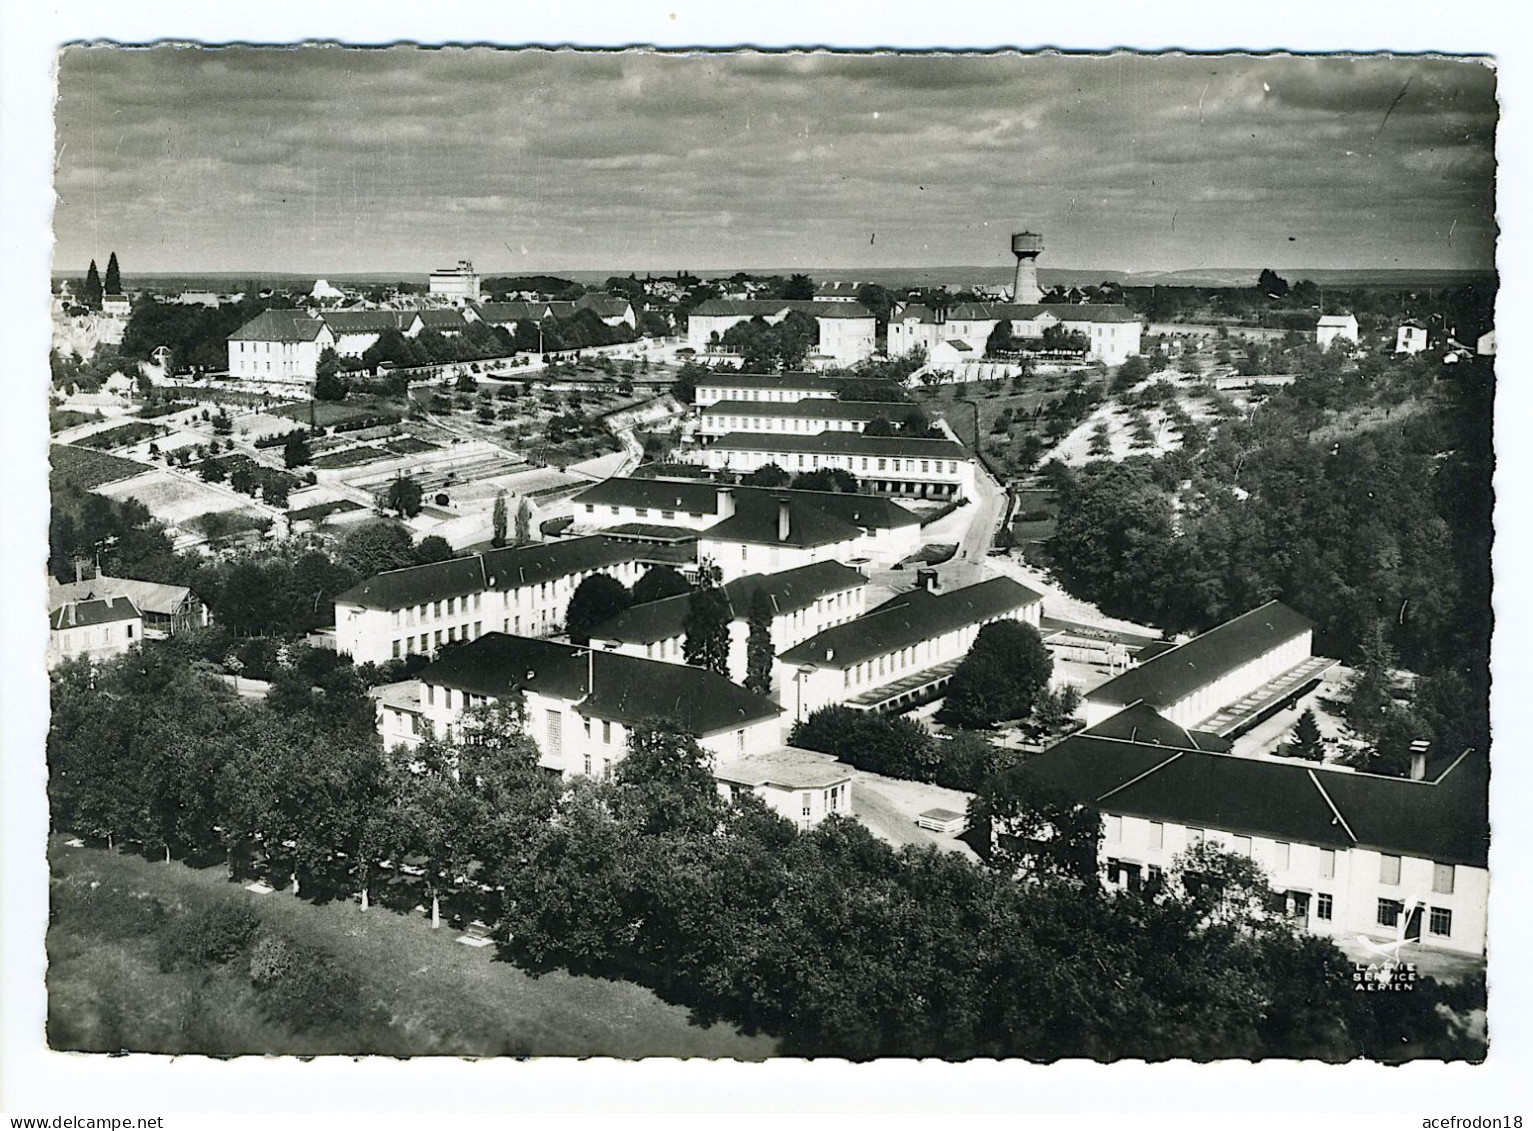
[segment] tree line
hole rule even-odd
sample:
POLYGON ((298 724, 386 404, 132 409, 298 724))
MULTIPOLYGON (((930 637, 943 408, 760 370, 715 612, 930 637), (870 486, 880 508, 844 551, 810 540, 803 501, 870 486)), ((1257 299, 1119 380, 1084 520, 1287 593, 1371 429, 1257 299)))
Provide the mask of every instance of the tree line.
MULTIPOLYGON (((1441 994, 1353 995, 1348 963, 1330 944, 1176 881, 1140 893, 1107 891, 1068 862, 1019 884, 1006 857, 989 867, 928 848, 893 849, 843 817, 800 833, 747 792, 721 797, 697 740, 660 719, 635 728, 626 757, 609 778, 565 781, 537 769, 538 752, 513 706, 475 710, 453 743, 428 739, 408 754, 385 752, 361 715, 294 672, 265 704, 240 702, 214 677, 168 648, 135 652, 104 665, 70 661, 54 673, 49 785, 54 827, 170 855, 184 851, 223 856, 234 875, 262 874, 304 898, 348 897, 365 911, 385 881, 410 876, 433 921, 487 922, 503 957, 534 971, 561 969, 636 981, 689 1008, 695 1019, 775 1034, 790 1056, 869 1056, 1169 1058, 1483 1056, 1433 1008, 1441 994)), ((1260 878, 1232 873, 1238 895, 1260 878)))
POLYGON ((1332 360, 1269 397, 1245 417, 1225 420, 1203 444, 1161 457, 1091 462, 1075 471, 1053 463, 1044 470, 1059 491, 1059 526, 1047 549, 1057 576, 1073 594, 1098 603, 1103 611, 1175 631, 1202 631, 1276 597, 1317 621, 1316 652, 1379 668, 1381 648, 1421 676, 1415 695, 1423 726, 1442 749, 1486 748, 1488 737, 1492 428, 1493 383, 1489 367, 1467 362, 1448 370, 1428 360, 1390 361, 1346 372, 1332 360))

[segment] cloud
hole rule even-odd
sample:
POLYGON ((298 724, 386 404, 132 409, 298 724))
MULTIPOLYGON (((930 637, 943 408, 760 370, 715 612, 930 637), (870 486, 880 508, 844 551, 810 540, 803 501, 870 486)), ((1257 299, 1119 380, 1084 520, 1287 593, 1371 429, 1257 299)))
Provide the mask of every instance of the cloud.
POLYGON ((60 56, 58 117, 58 261, 67 267, 115 249, 142 269, 422 270, 440 259, 472 254, 488 268, 509 242, 522 269, 830 264, 1006 262, 1003 233, 1018 222, 1046 225, 1054 264, 1131 269, 1242 261, 1302 230, 1316 268, 1356 262, 1439 262, 1444 252, 1423 218, 1462 213, 1448 267, 1489 262, 1493 229, 1495 73, 1479 63, 1441 59, 1111 55, 1105 57, 503 51, 488 49, 250 49, 69 47, 60 56))

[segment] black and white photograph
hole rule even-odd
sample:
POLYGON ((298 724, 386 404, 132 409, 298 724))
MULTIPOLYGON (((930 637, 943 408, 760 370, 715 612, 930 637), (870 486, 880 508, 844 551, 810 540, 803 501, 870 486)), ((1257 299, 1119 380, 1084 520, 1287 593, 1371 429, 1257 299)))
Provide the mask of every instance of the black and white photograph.
POLYGON ((496 43, 122 41, 84 37, 56 45, 52 176, 49 312, 46 547, 15 570, 46 573, 46 735, 32 808, 46 812, 45 1047, 76 1058, 403 1058, 1101 1062, 1486 1063, 1498 1031, 1486 975, 1492 914, 1490 798, 1508 749, 1491 719, 1497 432, 1498 63, 1492 55, 1365 52, 719 49, 496 43))

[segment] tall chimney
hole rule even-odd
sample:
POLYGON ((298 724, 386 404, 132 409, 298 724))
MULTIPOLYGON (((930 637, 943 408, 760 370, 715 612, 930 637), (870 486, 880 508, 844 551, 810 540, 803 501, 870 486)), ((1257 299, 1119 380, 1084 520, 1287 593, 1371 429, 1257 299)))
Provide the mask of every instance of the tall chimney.
POLYGON ((717 516, 720 521, 733 516, 735 512, 735 495, 732 487, 720 486, 717 492, 717 516))
POLYGON ((1409 776, 1411 781, 1421 781, 1425 779, 1426 773, 1427 754, 1430 744, 1428 740, 1421 739, 1412 742, 1410 748, 1410 757, 1409 776))
POLYGON ((84 560, 77 558, 74 562, 76 583, 83 582, 84 560))
POLYGON ((938 574, 935 569, 927 568, 917 569, 916 576, 917 588, 928 591, 935 592, 938 585, 938 574))
POLYGON ((777 537, 780 542, 787 542, 791 532, 790 500, 779 496, 776 500, 778 506, 777 517, 777 537))

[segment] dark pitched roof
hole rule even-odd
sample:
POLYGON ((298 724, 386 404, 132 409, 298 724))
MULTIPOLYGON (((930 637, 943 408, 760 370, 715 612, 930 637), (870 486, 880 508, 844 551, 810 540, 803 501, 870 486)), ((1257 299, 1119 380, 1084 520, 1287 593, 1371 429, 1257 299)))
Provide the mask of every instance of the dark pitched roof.
POLYGON ((844 380, 797 372, 767 375, 755 374, 725 373, 720 372, 697 377, 696 385, 700 388, 784 389, 795 391, 822 391, 837 393, 844 384, 844 380))
POLYGON ((715 414, 772 417, 796 417, 825 420, 858 420, 869 421, 879 417, 890 418, 899 412, 894 402, 861 402, 822 398, 808 398, 798 401, 759 401, 726 399, 704 406, 700 410, 703 415, 715 414))
POLYGON ((970 321, 1001 320, 1030 321, 1046 313, 1064 322, 1121 323, 1142 321, 1140 315, 1123 305, 980 303, 964 303, 955 308, 949 315, 949 320, 970 321))
POLYGON ((700 304, 692 313, 704 317, 727 317, 736 316, 769 318, 788 311, 798 312, 818 318, 839 318, 872 320, 874 315, 858 302, 822 302, 810 300, 761 299, 736 300, 713 299, 700 304))
POLYGON ((335 334, 381 333, 389 329, 403 330, 411 325, 419 312, 412 310, 407 311, 391 310, 363 310, 359 311, 331 311, 323 313, 321 317, 335 334))
POLYGON ((597 536, 492 550, 451 560, 395 570, 373 576, 336 597, 335 601, 373 609, 392 610, 492 589, 503 590, 549 581, 572 573, 583 572, 637 559, 643 547, 597 536))
POLYGON ((1021 767, 1017 772, 1060 789, 1076 800, 1113 813, 1336 848, 1363 847, 1386 852, 1485 867, 1488 846, 1487 781, 1482 759, 1471 753, 1457 760, 1434 781, 1415 781, 1333 769, 1311 763, 1250 758, 1125 741, 1083 733, 1066 738, 1021 767))
POLYGON ((902 309, 898 315, 894 317, 892 321, 903 323, 912 321, 924 324, 936 324, 938 320, 936 313, 930 308, 922 304, 910 304, 902 309))
POLYGON ((737 494, 735 513, 704 531, 703 537, 710 540, 805 547, 823 546, 857 539, 862 533, 861 529, 832 515, 810 502, 786 492, 745 491, 737 494), (785 505, 788 513, 788 527, 786 537, 779 536, 779 515, 785 505))
POLYGON ((440 332, 446 330, 462 330, 467 324, 461 312, 454 309, 424 309, 417 312, 422 321, 423 328, 440 332))
POLYGON ((816 286, 816 296, 835 296, 840 297, 847 296, 855 298, 862 285, 856 282, 838 281, 823 281, 816 286))
POLYGON ((93 579, 60 584, 50 580, 50 596, 53 604, 66 600, 81 600, 110 596, 130 599, 140 611, 154 614, 171 615, 177 612, 192 595, 190 588, 129 578, 98 576, 93 579))
POLYGON ((829 431, 806 435, 732 432, 720 437, 710 448, 740 451, 809 452, 879 456, 967 460, 968 454, 962 445, 949 440, 899 437, 869 437, 860 433, 829 431))
POLYGON ((1042 599, 1037 593, 1009 578, 999 577, 937 595, 921 589, 901 594, 859 618, 831 628, 783 652, 780 658, 787 663, 841 669, 966 625, 990 620, 1042 599))
POLYGON ((1087 692, 1086 698, 1114 703, 1131 704, 1143 701, 1153 707, 1169 707, 1192 692, 1314 627, 1313 622, 1280 602, 1274 600, 1218 626, 1182 644, 1161 653, 1087 692))
POLYGON ((554 698, 579 701, 576 709, 584 716, 630 724, 661 716, 672 718, 697 736, 708 736, 777 717, 783 708, 707 670, 596 650, 590 657, 587 648, 491 632, 445 655, 418 675, 421 682, 449 687, 480 695, 497 696, 528 690, 554 698), (594 671, 594 692, 587 682, 594 671))
POLYGON ((657 511, 672 511, 703 515, 719 514, 718 501, 720 491, 733 493, 738 508, 742 499, 755 495, 788 498, 796 503, 813 507, 847 523, 866 529, 884 529, 920 524, 919 516, 887 498, 861 494, 736 486, 724 487, 711 482, 690 480, 612 478, 591 486, 571 499, 576 504, 645 508, 657 511))
POLYGON ((259 341, 314 341, 319 335, 324 325, 320 320, 309 315, 306 311, 293 309, 272 309, 264 312, 242 326, 229 336, 230 341, 246 340, 259 341))
POLYGON ((519 322, 525 320, 539 321, 543 318, 547 307, 547 303, 514 301, 514 302, 473 304, 472 309, 484 321, 495 324, 519 322))
MULTIPOLYGON (((728 583, 723 587, 734 620, 748 619, 754 592, 759 589, 766 592, 776 615, 784 615, 808 607, 825 595, 867 585, 867 578, 856 570, 837 562, 820 562, 772 574, 749 574, 728 583)), ((590 631, 593 640, 643 644, 670 639, 683 633, 690 595, 681 594, 629 608, 590 631)))
POLYGON ((600 318, 618 318, 630 314, 632 307, 631 302, 627 298, 604 293, 591 293, 583 296, 574 303, 576 310, 592 309, 600 318))
POLYGON ((97 598, 67 602, 50 611, 50 627, 55 630, 91 626, 128 620, 137 619, 142 615, 131 600, 125 596, 111 599, 97 598))
POLYGON ((573 497, 572 503, 603 506, 636 507, 678 511, 694 514, 716 514, 718 510, 718 496, 721 488, 714 483, 690 480, 646 479, 614 477, 595 484, 573 497))
POLYGON ((1115 738, 1150 745, 1221 752, 1228 752, 1232 745, 1230 741, 1205 732, 1189 731, 1161 715, 1145 704, 1138 703, 1081 732, 1089 736, 1115 738))

